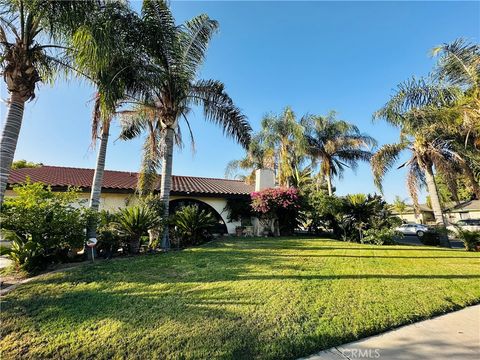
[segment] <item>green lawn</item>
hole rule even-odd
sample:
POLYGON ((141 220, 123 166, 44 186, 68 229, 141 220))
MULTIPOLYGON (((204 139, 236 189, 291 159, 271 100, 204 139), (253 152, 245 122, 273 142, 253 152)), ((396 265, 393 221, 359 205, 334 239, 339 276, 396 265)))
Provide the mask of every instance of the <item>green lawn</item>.
POLYGON ((64 273, 55 273, 19 287, 2 299, 0 346, 3 358, 66 358, 211 359, 291 359, 450 310, 460 308, 480 301, 480 254, 425 247, 393 246, 371 246, 318 239, 283 239, 220 240, 201 247, 178 252, 117 260, 79 267, 64 273))

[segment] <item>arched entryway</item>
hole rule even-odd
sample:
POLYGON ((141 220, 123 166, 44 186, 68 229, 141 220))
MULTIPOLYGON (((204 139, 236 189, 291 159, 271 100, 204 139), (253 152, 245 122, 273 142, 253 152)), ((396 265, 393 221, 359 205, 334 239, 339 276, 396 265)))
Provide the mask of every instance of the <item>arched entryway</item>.
POLYGON ((216 211, 213 207, 206 203, 196 199, 186 198, 171 200, 169 204, 169 211, 170 215, 174 214, 177 210, 185 206, 194 205, 198 206, 200 210, 205 210, 211 213, 215 218, 217 222, 215 226, 212 230, 212 233, 221 234, 226 234, 228 233, 226 225, 220 214, 216 211))

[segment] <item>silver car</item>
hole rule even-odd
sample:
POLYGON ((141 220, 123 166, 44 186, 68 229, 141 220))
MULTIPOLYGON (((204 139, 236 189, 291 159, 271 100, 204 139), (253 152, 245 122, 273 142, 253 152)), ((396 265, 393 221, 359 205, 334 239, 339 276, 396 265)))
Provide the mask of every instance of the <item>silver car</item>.
POLYGON ((458 221, 455 225, 451 225, 447 226, 447 229, 453 233, 454 235, 458 235, 458 228, 469 231, 480 231, 480 219, 463 219, 458 221))
POLYGON ((397 231, 403 234, 404 235, 415 235, 419 237, 423 237, 425 233, 429 231, 428 227, 422 224, 408 223, 409 224, 404 224, 394 229, 397 231))

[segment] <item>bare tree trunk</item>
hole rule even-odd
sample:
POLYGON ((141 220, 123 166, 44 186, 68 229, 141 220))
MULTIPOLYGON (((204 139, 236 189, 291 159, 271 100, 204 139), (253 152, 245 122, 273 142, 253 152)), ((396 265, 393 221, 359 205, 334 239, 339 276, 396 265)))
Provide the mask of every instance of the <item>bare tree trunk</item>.
MULTIPOLYGON (((166 130, 165 143, 163 144, 164 150, 162 162, 161 185, 160 199, 161 199, 163 206, 164 215, 164 219, 167 219, 169 216, 169 199, 172 183, 173 148, 174 132, 172 128, 168 127, 166 130)), ((162 238, 162 243, 161 245, 164 250, 169 250, 170 247, 169 230, 168 226, 165 226, 162 238)))
MULTIPOLYGON (((425 167, 425 178, 428 192, 430 196, 430 200, 435 219, 436 225, 442 225, 445 227, 448 225, 443 214, 440 202, 437 188, 433 172, 432 164, 427 164, 425 167)), ((440 245, 447 247, 451 247, 447 234, 440 234, 440 245)))
POLYGON ((333 194, 331 178, 331 175, 330 174, 326 174, 325 179, 326 177, 326 179, 328 190, 329 197, 330 196, 334 195, 333 194))
MULTIPOLYGON (((100 199, 103 182, 104 172, 105 168, 106 156, 109 134, 109 122, 107 122, 102 126, 102 131, 99 150, 97 158, 96 166, 92 183, 91 193, 90 195, 89 206, 93 211, 98 212, 100 203, 100 199)), ((89 223, 87 231, 87 238, 96 237, 96 228, 95 224, 89 223)))
POLYGON ((0 207, 2 206, 10 172, 15 152, 23 118, 25 100, 18 93, 12 92, 10 98, 9 107, 0 140, 0 207))

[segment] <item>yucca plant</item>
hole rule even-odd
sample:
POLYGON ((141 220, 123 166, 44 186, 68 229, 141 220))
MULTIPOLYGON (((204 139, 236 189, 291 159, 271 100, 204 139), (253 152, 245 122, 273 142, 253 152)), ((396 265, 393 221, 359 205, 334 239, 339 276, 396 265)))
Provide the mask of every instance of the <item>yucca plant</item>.
POLYGON ((194 205, 190 205, 182 208, 181 210, 177 211, 173 217, 172 222, 175 227, 175 231, 184 243, 191 244, 197 244, 205 241, 208 234, 208 230, 212 229, 215 225, 216 221, 213 215, 208 211, 199 209, 199 207, 194 205))
POLYGON ((133 206, 121 209, 117 216, 116 226, 122 235, 126 236, 128 239, 130 252, 136 255, 139 251, 141 237, 148 234, 148 230, 158 227, 162 220, 158 213, 151 209, 145 206, 133 206))

